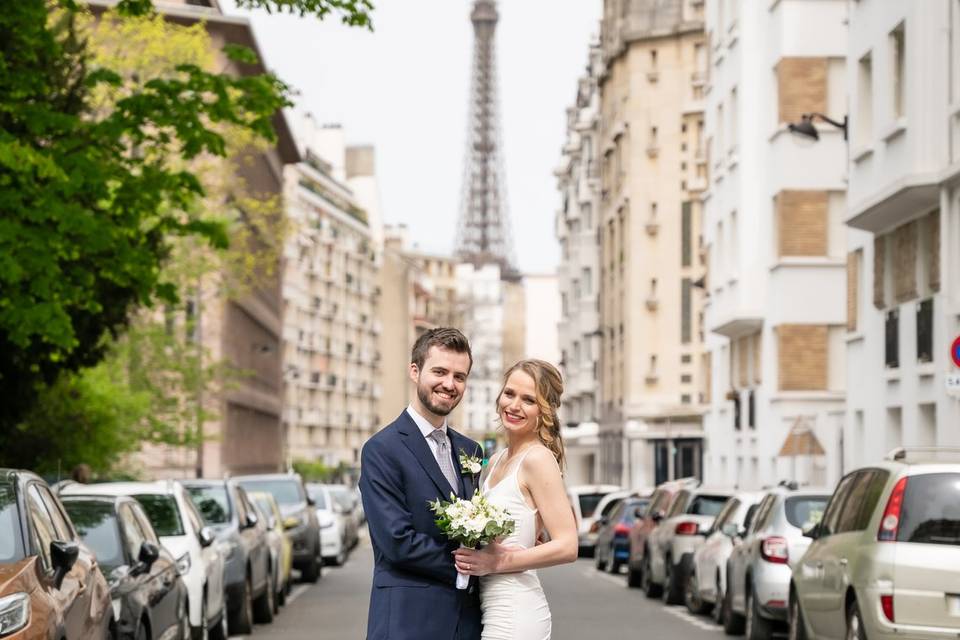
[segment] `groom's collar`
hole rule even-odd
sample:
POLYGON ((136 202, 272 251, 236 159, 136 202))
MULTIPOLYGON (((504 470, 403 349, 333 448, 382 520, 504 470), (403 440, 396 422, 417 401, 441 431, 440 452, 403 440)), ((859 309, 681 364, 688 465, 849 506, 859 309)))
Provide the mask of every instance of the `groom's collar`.
MULTIPOLYGON (((406 410, 407 412, 414 421, 424 438, 429 437, 432 432, 436 429, 429 421, 415 410, 412 405, 409 405, 406 410)), ((440 428, 447 435, 447 421, 445 416, 443 423, 440 428)))

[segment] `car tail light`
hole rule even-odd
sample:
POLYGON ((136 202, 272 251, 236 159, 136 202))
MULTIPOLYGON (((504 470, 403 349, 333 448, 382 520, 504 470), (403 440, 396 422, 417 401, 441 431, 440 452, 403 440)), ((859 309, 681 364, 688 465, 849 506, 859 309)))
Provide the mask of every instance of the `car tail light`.
POLYGON ((623 523, 618 523, 613 529, 614 535, 620 537, 624 537, 628 536, 631 530, 629 526, 623 523))
POLYGON ((698 523, 694 522, 681 522, 676 525, 675 532, 676 535, 697 535, 699 531, 698 523))
POLYGON ((882 610, 886 618, 891 622, 895 622, 894 607, 893 595, 881 595, 880 598, 882 610))
POLYGON ((908 478, 903 476, 896 484, 889 498, 882 518, 877 536, 878 541, 896 541, 899 528, 903 500, 908 478))
POLYGON ((764 539, 761 546, 761 555, 763 559, 771 563, 786 564, 789 559, 788 544, 785 538, 777 536, 771 536, 764 539))

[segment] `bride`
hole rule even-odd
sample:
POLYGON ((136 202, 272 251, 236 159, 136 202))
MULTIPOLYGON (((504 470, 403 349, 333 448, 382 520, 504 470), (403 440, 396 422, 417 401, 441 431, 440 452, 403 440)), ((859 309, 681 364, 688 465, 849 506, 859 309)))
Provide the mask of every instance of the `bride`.
POLYGON ((575 519, 565 491, 561 473, 564 457, 557 413, 563 389, 562 377, 555 367, 541 360, 522 360, 509 369, 497 400, 497 412, 506 435, 507 448, 491 459, 481 479, 481 492, 490 501, 507 509, 517 525, 513 534, 480 550, 460 549, 455 554, 457 568, 460 573, 479 576, 483 630, 481 640, 550 640, 552 616, 535 569, 572 562, 577 558, 578 541, 575 519), (549 533, 549 542, 537 544, 541 527, 549 533))

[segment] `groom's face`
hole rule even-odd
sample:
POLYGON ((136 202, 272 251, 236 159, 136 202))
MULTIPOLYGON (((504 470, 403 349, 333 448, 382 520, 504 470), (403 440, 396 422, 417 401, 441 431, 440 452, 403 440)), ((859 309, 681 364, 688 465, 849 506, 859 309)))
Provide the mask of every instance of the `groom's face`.
POLYGON ((464 393, 470 366, 470 356, 466 353, 459 353, 433 345, 428 351, 422 370, 411 362, 410 369, 410 376, 417 386, 417 397, 422 408, 437 416, 446 416, 458 405, 464 393))

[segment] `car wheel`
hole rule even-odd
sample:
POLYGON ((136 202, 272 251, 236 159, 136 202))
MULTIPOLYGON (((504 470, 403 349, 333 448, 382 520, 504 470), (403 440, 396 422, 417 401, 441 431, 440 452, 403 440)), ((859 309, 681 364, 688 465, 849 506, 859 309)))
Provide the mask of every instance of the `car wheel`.
POLYGON ((617 560, 615 557, 615 552, 611 546, 611 549, 607 564, 607 570, 610 574, 617 575, 621 573, 622 562, 617 560))
POLYGON ((643 584, 642 579, 642 571, 636 569, 628 565, 627 583, 628 587, 633 588, 642 588, 643 584))
POLYGON ((724 615, 723 624, 724 632, 728 635, 743 635, 744 631, 745 621, 744 616, 738 613, 733 609, 732 602, 733 595, 730 588, 731 583, 730 578, 728 574, 727 582, 728 588, 725 594, 724 605, 724 615))
POLYGON ((603 555, 602 550, 598 545, 595 549, 595 567, 598 571, 602 571, 606 570, 607 564, 605 560, 603 555))
POLYGON ((221 614, 219 623, 210 629, 210 636, 211 640, 228 640, 229 635, 228 626, 228 617, 225 604, 221 614))
POLYGON ((745 627, 745 633, 748 640, 768 640, 772 635, 772 623, 760 614, 760 605, 752 586, 747 590, 746 597, 745 608, 746 612, 745 627))
POLYGON ((649 558, 649 552, 644 554, 644 557, 641 576, 642 588, 646 596, 651 599, 659 597, 661 595, 662 589, 659 585, 655 584, 652 580, 651 564, 649 558))
POLYGON ((686 581, 686 586, 684 592, 684 600, 687 607, 690 612, 696 615, 700 615, 706 612, 707 606, 700 594, 699 584, 695 570, 691 570, 686 581))
POLYGON ((144 618, 141 620, 136 633, 136 640, 151 640, 151 635, 149 625, 146 619, 144 618))
POLYGON ((663 591, 663 600, 665 604, 672 605, 683 604, 683 575, 682 566, 674 565, 672 558, 668 555, 665 559, 665 577, 663 591))
POLYGON ((240 600, 240 605, 236 613, 236 618, 230 621, 230 627, 233 632, 237 634, 244 635, 251 633, 253 628, 252 582, 248 573, 246 578, 240 600))
POLYGON ((269 566, 267 568, 267 583, 263 593, 254 600, 254 621, 263 624, 271 623, 273 621, 275 604, 275 588, 273 582, 273 576, 269 566))
POLYGON ((801 606, 798 599, 795 594, 791 594, 789 609, 789 632, 788 636, 789 640, 807 640, 807 635, 804 617, 801 606))
POLYGON ((319 579, 321 572, 321 565, 322 561, 318 556, 314 556, 307 565, 301 572, 301 581, 308 583, 315 583, 319 579))
POLYGON ((712 613, 712 617, 715 623, 723 625, 726 608, 726 601, 725 594, 722 588, 719 573, 718 573, 715 579, 716 580, 715 593, 715 601, 712 613))
POLYGON ((857 601, 853 600, 847 610, 846 640, 866 640, 866 635, 862 619, 857 601))
POLYGON ((182 619, 186 621, 186 634, 180 634, 182 639, 193 638, 193 640, 209 640, 209 626, 207 618, 206 596, 205 593, 202 597, 200 620, 200 626, 192 629, 189 624, 189 601, 186 599, 184 608, 185 614, 182 619))

